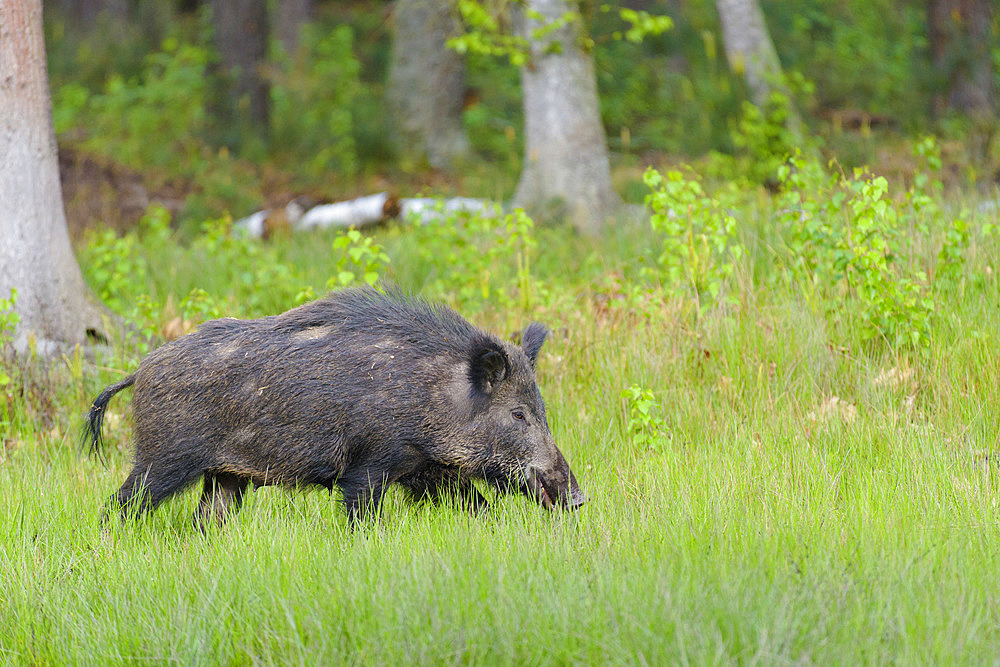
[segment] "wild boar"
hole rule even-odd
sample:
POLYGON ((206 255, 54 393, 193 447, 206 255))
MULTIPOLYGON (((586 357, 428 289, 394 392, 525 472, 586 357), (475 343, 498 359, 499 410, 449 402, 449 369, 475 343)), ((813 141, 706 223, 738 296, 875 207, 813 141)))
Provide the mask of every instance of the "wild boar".
POLYGON ((249 485, 317 485, 341 491, 352 526, 377 510, 387 485, 400 484, 414 500, 426 497, 437 503, 449 487, 468 510, 479 512, 487 503, 471 481, 478 478, 502 490, 519 490, 546 507, 577 508, 586 498, 552 436, 534 371, 548 329, 535 322, 526 327, 519 346, 473 326, 451 309, 408 297, 397 291, 365 288, 339 291, 276 316, 252 320, 218 319, 152 352, 141 361, 135 373, 105 389, 94 401, 86 419, 84 436, 92 451, 100 451, 102 418, 112 395, 132 385, 135 457, 131 473, 106 505, 106 512, 144 512, 203 477, 203 492, 195 517, 195 524, 222 523, 229 512, 238 508, 249 485))

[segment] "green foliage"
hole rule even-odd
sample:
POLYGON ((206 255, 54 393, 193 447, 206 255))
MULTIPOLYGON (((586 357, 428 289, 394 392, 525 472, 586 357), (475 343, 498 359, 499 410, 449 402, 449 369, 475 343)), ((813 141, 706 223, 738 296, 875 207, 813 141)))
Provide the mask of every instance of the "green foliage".
POLYGON ((630 26, 623 32, 614 30, 611 37, 616 40, 625 39, 631 43, 638 44, 648 37, 660 35, 673 27, 673 21, 669 16, 653 15, 644 10, 637 10, 625 7, 616 7, 606 4, 601 6, 601 11, 606 13, 616 10, 621 20, 630 26))
MULTIPOLYGON (((495 57, 506 58, 512 66, 519 67, 526 65, 530 57, 530 47, 529 40, 512 32, 507 26, 511 23, 508 15, 514 3, 506 2, 494 3, 481 0, 458 0, 458 8, 466 29, 461 35, 448 39, 447 46, 462 54, 469 53, 495 57)), ((612 30, 609 37, 616 41, 626 40, 631 43, 638 44, 648 37, 660 35, 673 27, 672 19, 666 16, 652 15, 647 11, 602 4, 599 11, 604 14, 614 14, 626 28, 612 30)), ((530 34, 530 41, 537 42, 545 41, 551 34, 575 22, 581 25, 579 46, 589 51, 600 38, 592 38, 581 13, 571 9, 550 22, 538 12, 526 7, 525 15, 539 24, 530 34)), ((550 41, 546 48, 552 52, 561 52, 563 46, 557 41, 550 41)), ((568 6, 575 7, 576 3, 570 2, 568 6)))
MULTIPOLYGON (((740 82, 729 70, 718 42, 718 26, 713 3, 689 3, 682 12, 667 8, 674 27, 660 35, 648 34, 640 45, 624 40, 603 41, 594 51, 602 118, 608 130, 609 145, 615 150, 627 153, 648 151, 697 155, 713 149, 730 152, 732 148, 731 126, 740 112, 740 82)), ((594 13, 591 30, 597 42, 602 36, 621 32, 620 17, 612 13, 594 13)))
POLYGON ((926 135, 914 144, 914 154, 919 160, 920 166, 913 176, 913 183, 907 194, 907 198, 918 220, 921 230, 927 232, 929 220, 941 215, 941 197, 943 189, 939 176, 942 166, 939 146, 934 138, 926 135))
POLYGON ((427 265, 429 273, 424 289, 430 295, 443 299, 464 310, 477 310, 492 300, 506 308, 515 308, 525 313, 548 297, 548 291, 538 282, 531 269, 537 250, 533 220, 522 210, 517 209, 505 216, 462 212, 455 212, 413 228, 413 241, 421 261, 427 265))
POLYGON ((207 142, 207 76, 210 53, 209 48, 168 38, 161 45, 162 50, 146 55, 142 71, 138 76, 127 78, 115 73, 109 75, 100 93, 93 94, 79 84, 70 83, 56 90, 53 96, 53 117, 57 132, 73 135, 75 143, 85 150, 146 173, 148 183, 155 187, 177 177, 198 185, 187 201, 189 213, 203 215, 225 209, 247 210, 261 199, 255 187, 247 184, 251 179, 239 177, 240 168, 226 149, 215 151, 207 142))
POLYGON ((660 407, 654 396, 653 392, 637 385, 633 385, 621 392, 621 397, 626 400, 627 417, 625 427, 625 432, 627 440, 642 450, 662 450, 666 439, 666 428, 664 420, 660 415, 660 407))
POLYGON ((786 70, 798 72, 816 84, 820 108, 861 109, 871 113, 889 114, 895 118, 910 121, 929 107, 926 93, 932 69, 927 60, 927 20, 925 4, 887 0, 846 0, 837 4, 818 0, 766 0, 762 3, 772 37, 786 70))
POLYGON ((488 7, 479 0, 458 0, 458 9, 466 28, 462 34, 448 39, 446 45, 461 54, 475 54, 493 57, 506 58, 513 67, 521 67, 527 62, 529 55, 529 46, 526 39, 501 28, 501 15, 508 10, 506 3, 501 3, 499 7, 488 7))
POLYGON ((87 281, 101 301, 116 313, 126 314, 131 296, 137 285, 144 285, 148 280, 148 263, 137 233, 132 232, 120 237, 113 230, 105 229, 89 233, 81 258, 87 281))
POLYGON ((788 126, 791 101, 782 93, 772 92, 765 108, 760 108, 748 101, 743 102, 741 117, 732 138, 741 167, 733 176, 745 175, 751 182, 762 183, 775 179, 778 168, 783 164, 796 147, 796 141, 788 126))
POLYGON ((486 195, 499 199, 512 192, 518 176, 523 152, 523 136, 519 130, 522 111, 520 76, 518 70, 495 58, 469 53, 466 58, 467 68, 467 84, 470 90, 475 90, 481 99, 463 111, 463 124, 471 145, 488 167, 487 179, 492 188, 485 191, 486 195))
POLYGON ((20 315, 16 312, 15 307, 17 299, 17 292, 16 288, 11 288, 10 296, 5 298, 0 298, 0 346, 5 345, 11 341, 17 326, 20 321, 20 315))
POLYGON ((961 287, 964 279, 966 259, 970 241, 969 226, 964 215, 953 220, 951 226, 945 232, 944 238, 941 249, 938 255, 934 279, 934 286, 938 289, 956 289, 961 287))
POLYGON ((786 189, 780 200, 781 218, 787 232, 790 251, 789 265, 799 281, 821 299, 831 314, 843 312, 843 305, 849 306, 850 317, 858 319, 867 340, 884 342, 890 347, 926 350, 930 342, 930 318, 935 306, 927 293, 927 279, 923 271, 902 266, 896 261, 902 249, 901 212, 898 205, 887 198, 888 183, 885 178, 867 176, 860 170, 851 178, 844 176, 827 176, 816 162, 793 158, 779 169, 779 176, 786 189))
POLYGON ((224 315, 224 308, 206 290, 199 288, 194 288, 183 300, 181 304, 181 310, 184 319, 195 323, 199 323, 219 318, 224 315))
POLYGON ((353 33, 350 26, 341 25, 330 31, 308 24, 302 31, 302 45, 295 59, 286 58, 272 80, 271 95, 273 105, 272 116, 274 145, 279 148, 285 160, 295 161, 306 175, 316 179, 332 172, 348 179, 357 173, 359 165, 354 133, 354 111, 352 104, 361 91, 360 64, 353 52, 353 33))
POLYGON ((835 253, 835 266, 843 270, 848 285, 855 293, 861 306, 866 335, 872 339, 881 338, 893 348, 908 347, 925 350, 930 341, 930 318, 935 306, 927 293, 927 279, 922 271, 901 274, 892 270, 890 265, 894 260, 893 242, 898 234, 899 218, 897 210, 885 197, 888 186, 884 177, 873 177, 863 181, 854 180, 849 185, 853 196, 849 205, 849 229, 846 237, 847 245, 840 253, 835 253))
MULTIPOLYGON (((12 288, 9 297, 0 298, 0 363, 5 362, 7 349, 13 339, 17 326, 20 321, 20 316, 15 310, 17 298, 17 288, 12 288)), ((0 366, 0 388, 5 387, 11 382, 12 378, 7 372, 6 366, 0 366)))
POLYGON ((695 298, 699 308, 724 297, 726 284, 743 252, 742 246, 737 240, 735 219, 725 210, 718 200, 705 194, 699 181, 685 178, 680 171, 668 171, 665 176, 650 167, 644 174, 644 181, 652 191, 646 198, 646 205, 652 211, 651 224, 660 237, 661 249, 657 258, 658 276, 666 288, 673 291, 690 292, 695 298))
POLYGON ((339 233, 332 246, 336 260, 336 275, 330 278, 326 285, 330 289, 358 284, 376 285, 390 260, 382 246, 369 237, 354 229, 339 233))
POLYGON ((134 299, 127 316, 126 338, 128 351, 132 357, 131 362, 136 362, 140 360, 162 341, 161 324, 163 306, 146 293, 139 293, 134 299))
POLYGON ((201 136, 205 129, 206 70, 210 52, 205 48, 168 39, 163 43, 161 51, 147 55, 141 76, 127 80, 113 73, 107 81, 101 94, 93 95, 82 104, 82 91, 76 86, 57 97, 57 106, 60 125, 66 130, 71 123, 68 116, 79 114, 80 118, 73 125, 86 128, 88 136, 83 145, 89 149, 137 169, 153 166, 192 175, 199 172, 198 164, 204 157, 201 136))

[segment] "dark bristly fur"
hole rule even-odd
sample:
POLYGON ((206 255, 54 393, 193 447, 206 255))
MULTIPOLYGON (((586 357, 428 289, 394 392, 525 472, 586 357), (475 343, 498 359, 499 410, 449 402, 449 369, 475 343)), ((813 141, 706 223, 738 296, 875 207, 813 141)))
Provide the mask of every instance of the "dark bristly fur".
POLYGON ((352 522, 376 510, 387 485, 402 485, 412 497, 439 500, 447 489, 455 489, 462 504, 476 512, 486 503, 470 480, 482 478, 502 489, 517 488, 547 506, 577 507, 585 498, 549 431, 543 402, 534 379, 534 366, 548 330, 535 322, 524 331, 522 348, 474 327, 454 311, 393 293, 366 288, 340 291, 280 315, 254 320, 223 319, 207 322, 196 331, 149 353, 134 374, 104 390, 94 402, 86 421, 85 436, 92 451, 101 451, 101 422, 110 397, 134 383, 133 401, 135 456, 133 470, 107 506, 147 510, 203 476, 204 490, 195 520, 222 522, 228 512, 238 508, 249 484, 319 485, 340 488, 352 522))

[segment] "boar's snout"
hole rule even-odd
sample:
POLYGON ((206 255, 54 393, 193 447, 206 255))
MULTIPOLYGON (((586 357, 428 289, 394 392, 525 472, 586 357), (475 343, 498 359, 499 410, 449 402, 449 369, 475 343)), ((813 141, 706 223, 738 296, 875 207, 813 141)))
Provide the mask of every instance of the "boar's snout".
POLYGON ((567 509, 576 509, 587 501, 587 497, 580 487, 566 460, 560 453, 557 458, 556 464, 548 469, 530 463, 525 470, 525 478, 529 495, 545 508, 553 509, 557 506, 567 509))

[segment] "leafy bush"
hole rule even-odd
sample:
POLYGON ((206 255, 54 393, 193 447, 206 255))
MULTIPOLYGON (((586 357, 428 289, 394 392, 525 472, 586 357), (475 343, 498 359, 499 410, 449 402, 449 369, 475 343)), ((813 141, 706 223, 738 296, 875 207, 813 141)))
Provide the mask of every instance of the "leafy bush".
POLYGON ((928 68, 925 63, 927 22, 924 6, 915 3, 886 0, 845 0, 836 4, 818 0, 765 0, 763 6, 776 48, 786 69, 799 72, 815 83, 819 104, 824 107, 861 109, 871 113, 883 113, 908 120, 928 106, 924 100, 928 68))
POLYGON ((659 413, 659 405, 652 392, 637 385, 633 385, 621 392, 621 397, 625 399, 627 414, 625 432, 630 442, 640 449, 662 450, 666 435, 666 428, 664 420, 659 413))
POLYGON ((722 297, 727 281, 743 252, 742 245, 737 241, 735 219, 723 208, 718 200, 705 194, 698 180, 685 178, 679 171, 668 171, 665 176, 650 167, 644 174, 645 183, 653 191, 646 197, 646 204, 652 212, 651 226, 660 235, 661 249, 656 261, 658 268, 657 276, 668 290, 691 293, 700 308, 722 297))
POLYGON ((91 287, 101 301, 116 313, 125 314, 138 286, 144 286, 149 281, 149 272, 144 249, 139 240, 138 234, 131 232, 120 237, 111 229, 104 230, 88 233, 82 259, 85 276, 91 287))
POLYGON ((57 98, 61 127, 66 128, 71 122, 66 116, 74 110, 82 116, 74 125, 86 128, 87 136, 83 146, 138 170, 152 166, 187 175, 199 174, 199 163, 204 159, 204 150, 206 75, 209 53, 206 48, 169 39, 164 41, 161 51, 147 55, 141 76, 127 80, 113 73, 106 82, 102 93, 90 96, 83 104, 81 89, 72 87, 57 98))
POLYGON ((430 270, 424 289, 433 296, 444 299, 464 310, 479 310, 492 299, 506 308, 527 312, 548 296, 547 290, 539 284, 531 269, 533 258, 537 248, 533 221, 522 209, 503 216, 463 212, 453 213, 427 224, 419 225, 412 230, 416 251, 430 270))
POLYGON ((868 176, 863 170, 857 170, 852 177, 841 175, 827 176, 817 163, 794 158, 779 170, 779 176, 786 189, 780 199, 779 217, 784 224, 788 246, 788 264, 795 278, 821 299, 826 309, 836 318, 849 305, 848 315, 859 318, 865 337, 870 341, 883 341, 892 349, 905 348, 926 349, 930 339, 930 318, 935 306, 927 291, 927 277, 921 270, 903 266, 896 260, 904 249, 900 232, 902 215, 899 204, 887 198, 888 184, 885 178, 868 176))
MULTIPOLYGON (((12 288, 9 297, 0 298, 0 362, 4 362, 9 346, 12 341, 17 326, 20 321, 20 316, 15 310, 17 295, 17 288, 12 288)), ((10 383, 12 379, 4 366, 0 366, 0 387, 4 387, 10 383)))
POLYGON ((344 287, 360 283, 374 286, 378 281, 381 274, 390 261, 382 246, 369 237, 354 229, 350 229, 341 233, 335 240, 332 247, 336 258, 337 273, 327 281, 327 288, 344 287))

